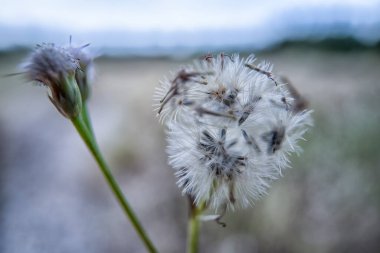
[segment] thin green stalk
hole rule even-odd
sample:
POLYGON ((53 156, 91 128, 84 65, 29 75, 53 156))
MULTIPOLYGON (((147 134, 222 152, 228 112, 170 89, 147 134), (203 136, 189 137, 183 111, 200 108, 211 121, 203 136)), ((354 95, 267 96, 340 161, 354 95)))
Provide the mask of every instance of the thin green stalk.
POLYGON ((72 119, 72 122, 81 137, 90 151, 94 158, 98 164, 104 177, 123 210, 131 222, 137 233, 147 248, 148 252, 152 253, 156 253, 157 251, 153 244, 147 235, 139 221, 122 192, 118 184, 113 176, 100 151, 94 137, 91 133, 83 119, 79 116, 72 119))
POLYGON ((193 199, 189 198, 190 207, 190 211, 188 223, 187 253, 197 253, 199 248, 199 241, 200 225, 200 221, 199 216, 203 211, 205 208, 205 204, 201 204, 199 207, 194 204, 193 199))
POLYGON ((91 120, 88 109, 87 103, 85 102, 82 104, 82 108, 81 115, 83 119, 83 120, 91 134, 92 134, 92 135, 95 140, 94 132, 92 127, 91 120))
POLYGON ((197 215, 193 215, 189 218, 188 225, 188 246, 187 252, 190 253, 196 253, 198 252, 198 248, 199 234, 200 223, 199 219, 197 215))

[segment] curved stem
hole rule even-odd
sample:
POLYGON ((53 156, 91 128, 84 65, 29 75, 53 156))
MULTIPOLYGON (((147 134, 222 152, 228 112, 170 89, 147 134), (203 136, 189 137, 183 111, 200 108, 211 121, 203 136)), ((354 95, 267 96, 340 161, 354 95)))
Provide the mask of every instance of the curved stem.
POLYGON ((137 233, 141 239, 144 243, 149 253, 156 253, 157 251, 149 238, 144 230, 137 217, 130 206, 128 202, 124 196, 118 184, 113 176, 100 151, 94 137, 84 121, 81 116, 79 116, 72 119, 71 120, 76 129, 90 151, 97 163, 104 177, 123 210, 131 222, 137 233))

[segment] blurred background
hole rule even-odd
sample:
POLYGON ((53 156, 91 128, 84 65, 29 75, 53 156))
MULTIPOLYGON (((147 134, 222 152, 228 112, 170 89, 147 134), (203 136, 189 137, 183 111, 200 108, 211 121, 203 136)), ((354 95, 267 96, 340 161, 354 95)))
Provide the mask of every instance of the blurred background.
POLYGON ((255 203, 254 207, 229 213, 224 217, 228 227, 223 228, 213 222, 203 223, 200 246, 203 252, 380 252, 380 99, 380 1, 362 0, 206 1, 101 1, 18 1, 2 0, 0 12, 0 253, 109 252, 145 252, 144 248, 110 192, 90 154, 69 122, 61 116, 47 99, 45 89, 28 83, 21 77, 3 77, 19 70, 19 65, 36 44, 46 42, 67 45, 71 34, 76 45, 91 43, 89 50, 98 57, 95 62, 96 71, 89 105, 99 143, 127 197, 161 252, 184 252, 186 237, 187 199, 181 195, 171 169, 167 164, 164 129, 158 122, 152 107, 152 95, 159 80, 170 71, 208 53, 239 53, 244 56, 254 52, 260 60, 268 60, 274 64, 274 72, 285 75, 308 101, 314 113, 315 126, 302 144, 304 151, 302 156, 292 156, 293 168, 286 171, 283 178, 275 182, 266 197, 255 203))

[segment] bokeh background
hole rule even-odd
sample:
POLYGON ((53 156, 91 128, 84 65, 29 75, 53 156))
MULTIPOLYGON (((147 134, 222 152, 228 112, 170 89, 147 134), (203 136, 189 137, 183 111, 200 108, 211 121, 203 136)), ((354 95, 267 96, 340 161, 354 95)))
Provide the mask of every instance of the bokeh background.
POLYGON ((20 76, 8 77, 3 76, 18 71, 19 65, 35 44, 46 42, 68 44, 70 34, 77 45, 91 43, 89 50, 97 57, 95 64, 96 71, 89 105, 98 141, 126 195, 161 252, 184 252, 186 240, 187 201, 175 184, 175 177, 167 164, 164 129, 158 122, 152 107, 152 95, 159 80, 170 71, 205 54, 218 52, 247 54, 255 53, 259 59, 272 61, 275 72, 286 76, 307 100, 314 113, 315 125, 302 144, 304 151, 302 156, 292 156, 293 168, 286 171, 283 178, 274 183, 267 196, 248 209, 228 213, 225 218, 228 227, 223 228, 213 222, 202 223, 200 252, 380 252, 380 43, 380 2, 371 0, 275 1, 90 1, 1 1, 0 16, 0 253, 113 252, 146 252, 110 192, 90 154, 69 122, 61 116, 47 99, 45 89, 28 83, 20 76))

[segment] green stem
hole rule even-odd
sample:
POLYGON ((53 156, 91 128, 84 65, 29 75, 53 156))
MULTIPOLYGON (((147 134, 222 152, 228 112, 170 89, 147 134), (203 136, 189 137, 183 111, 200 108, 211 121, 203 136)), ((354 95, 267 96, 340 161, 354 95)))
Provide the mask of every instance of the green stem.
POLYGON ((113 176, 100 151, 94 137, 91 133, 83 119, 79 116, 71 119, 73 124, 95 159, 99 166, 104 177, 123 210, 131 222, 137 233, 141 239, 144 243, 149 253, 156 253, 157 251, 149 238, 144 230, 137 217, 134 213, 128 202, 124 196, 118 184, 113 176))
POLYGON ((93 137, 95 140, 95 138, 92 126, 90 117, 88 109, 87 104, 85 101, 82 105, 82 108, 81 115, 85 124, 86 124, 88 130, 89 130, 93 137))
POLYGON ((202 204, 198 208, 195 203, 194 205, 193 199, 189 196, 190 210, 188 225, 188 230, 187 249, 187 253, 197 253, 199 248, 199 246, 198 248, 199 243, 200 223, 199 216, 203 211, 206 205, 202 204))

